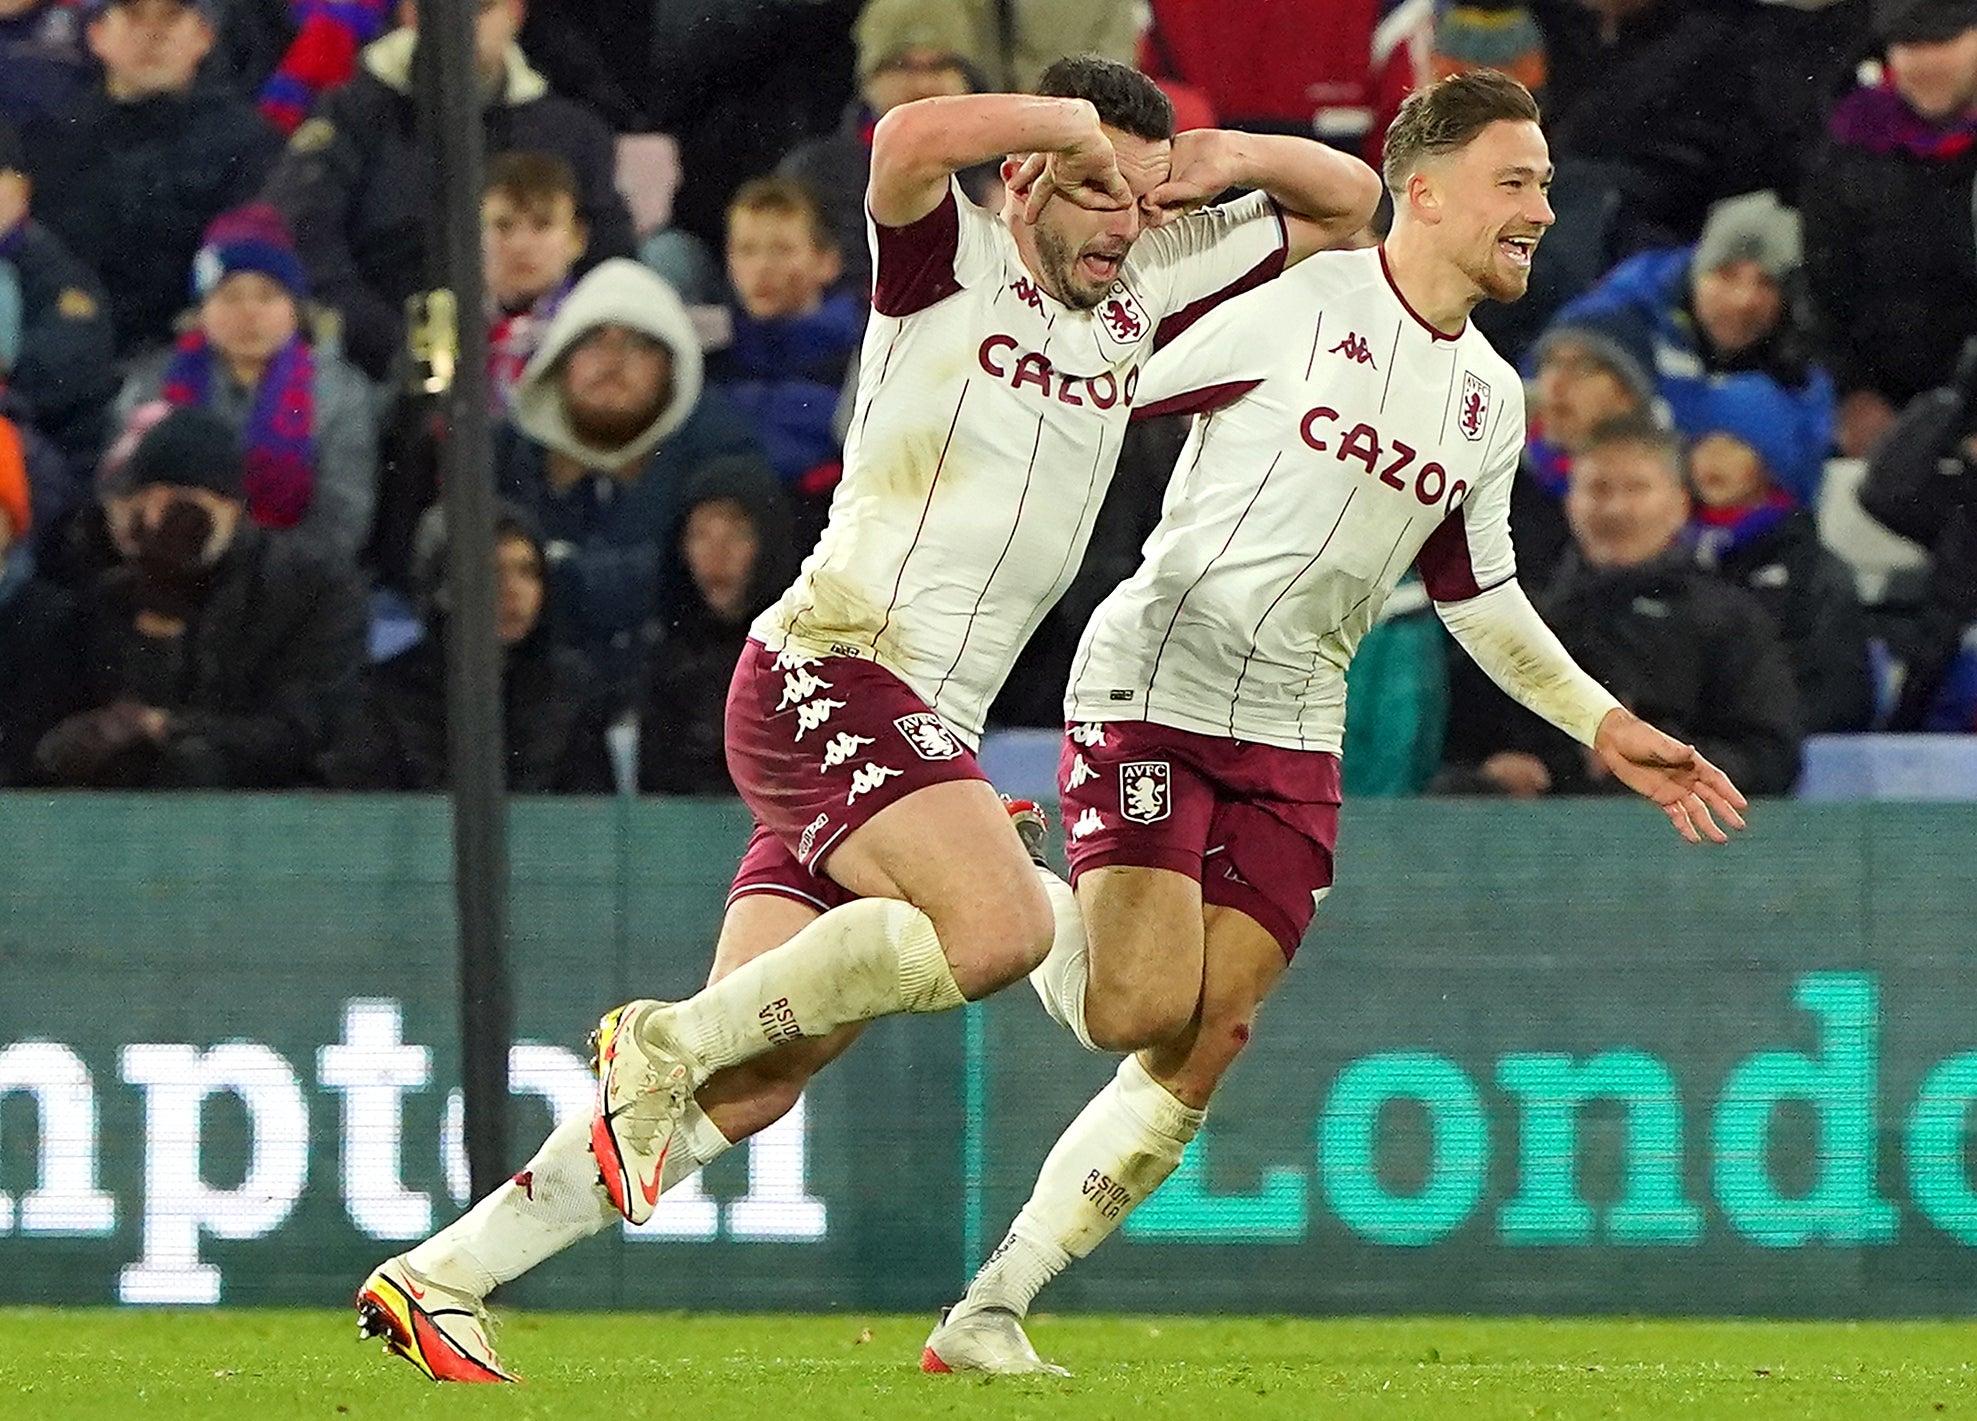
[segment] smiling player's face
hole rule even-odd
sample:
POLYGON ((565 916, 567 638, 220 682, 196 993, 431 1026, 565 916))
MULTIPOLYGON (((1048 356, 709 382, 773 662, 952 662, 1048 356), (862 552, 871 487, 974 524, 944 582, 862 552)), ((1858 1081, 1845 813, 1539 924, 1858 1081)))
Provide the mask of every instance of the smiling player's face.
POLYGON ((1546 141, 1536 122, 1501 119, 1488 125, 1459 150, 1434 160, 1429 179, 1439 194, 1441 216, 1436 235, 1446 254, 1488 299, 1506 302, 1520 298, 1528 287, 1531 265, 1539 241, 1554 219, 1546 193, 1552 174, 1546 141))

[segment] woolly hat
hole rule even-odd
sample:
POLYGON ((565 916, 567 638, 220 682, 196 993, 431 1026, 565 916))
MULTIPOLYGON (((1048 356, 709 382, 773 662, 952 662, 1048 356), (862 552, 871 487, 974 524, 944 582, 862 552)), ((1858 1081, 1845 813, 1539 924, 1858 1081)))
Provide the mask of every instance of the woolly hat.
POLYGON ((951 0, 869 0, 854 26, 858 79, 863 82, 907 49, 924 48, 955 57, 972 75, 976 41, 975 29, 965 8, 951 0))
POLYGON ((222 497, 242 501, 245 475, 240 440, 232 427, 216 415, 199 407, 174 408, 157 421, 138 441, 127 459, 112 470, 106 470, 104 493, 126 493, 154 485, 204 489, 222 497))
POLYGON ((1800 219, 1798 213, 1780 203, 1775 193, 1764 190, 1718 201, 1711 208, 1692 261, 1692 271, 1699 273, 1714 271, 1726 265, 1745 260, 1755 261, 1774 281, 1782 282, 1800 266, 1802 251, 1800 219))
POLYGON ((203 301, 228 277, 245 272, 257 272, 282 285, 297 301, 308 298, 308 276, 296 251, 290 230, 279 212, 267 203, 253 203, 219 214, 207 227, 191 270, 191 293, 194 301, 203 301))
POLYGON ((10 541, 20 543, 32 526, 32 507, 26 469, 24 446, 18 428, 10 421, 0 416, 0 517, 5 517, 11 528, 10 541))
POLYGON ((1644 413, 1652 414, 1658 395, 1658 389, 1646 366, 1627 346, 1606 330, 1591 324, 1560 324, 1546 329, 1534 347, 1532 370, 1536 370, 1559 346, 1572 345, 1580 347, 1615 378, 1636 400, 1644 413))

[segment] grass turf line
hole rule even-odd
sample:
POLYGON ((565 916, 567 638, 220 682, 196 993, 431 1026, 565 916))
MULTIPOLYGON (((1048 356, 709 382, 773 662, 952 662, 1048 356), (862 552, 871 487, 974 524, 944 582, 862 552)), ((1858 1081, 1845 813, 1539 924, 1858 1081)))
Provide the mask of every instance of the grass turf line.
POLYGON ((453 1417, 570 1418, 598 1415, 713 1421, 912 1421, 930 1418, 1229 1421, 1257 1418, 1775 1418, 1805 1421, 1977 1416, 1973 1331, 1966 1322, 1841 1323, 1504 1319, 1039 1318, 1031 1331, 1041 1351, 1077 1373, 1067 1379, 922 1377, 916 1366, 927 1317, 509 1313, 496 1342, 528 1384, 518 1387, 439 1387, 355 1337, 349 1311, 129 1311, 86 1309, 0 1309, 0 1416, 9 1421, 202 1421, 453 1417))

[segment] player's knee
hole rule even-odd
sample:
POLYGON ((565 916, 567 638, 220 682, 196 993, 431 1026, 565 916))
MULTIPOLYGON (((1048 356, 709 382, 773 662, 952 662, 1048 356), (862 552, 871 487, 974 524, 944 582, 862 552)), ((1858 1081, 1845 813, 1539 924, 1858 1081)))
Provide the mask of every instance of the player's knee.
POLYGON ((980 907, 934 917, 936 931, 962 993, 972 1000, 985 996, 1023 978, 1048 956, 1056 926, 1047 896, 1034 880, 1018 883, 1016 890, 980 907))
POLYGON ((1186 993, 1162 990, 1157 986, 1149 990, 1088 991, 1086 999, 1086 1026, 1094 1044, 1103 1050, 1122 1052, 1153 1048, 1184 1037, 1193 1022, 1196 1000, 1186 993))

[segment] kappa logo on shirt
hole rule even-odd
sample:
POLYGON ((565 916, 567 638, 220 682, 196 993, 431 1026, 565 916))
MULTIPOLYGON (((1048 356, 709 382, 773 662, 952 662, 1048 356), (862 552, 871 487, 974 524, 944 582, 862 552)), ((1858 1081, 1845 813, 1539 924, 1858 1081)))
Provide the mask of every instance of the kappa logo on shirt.
POLYGON ((1040 315, 1046 312, 1038 287, 1026 277, 1017 279, 1009 288, 1016 297, 1040 315))
POLYGON ((1170 767, 1168 761, 1147 761, 1124 762, 1119 769, 1121 814, 1128 821, 1141 824, 1152 824, 1166 819, 1171 812, 1170 767))
POLYGON ((1465 371, 1459 403, 1458 426, 1465 439, 1472 441, 1481 440, 1484 431, 1491 397, 1490 386, 1472 372, 1465 371))
POLYGON ((1347 359, 1356 363, 1370 365, 1377 369, 1378 366, 1365 339, 1354 332, 1351 332, 1327 353, 1344 355, 1347 359))
POLYGON ((963 746, 936 714, 930 711, 922 711, 895 719, 894 724, 918 755, 925 760, 941 761, 955 758, 962 753, 963 746))

